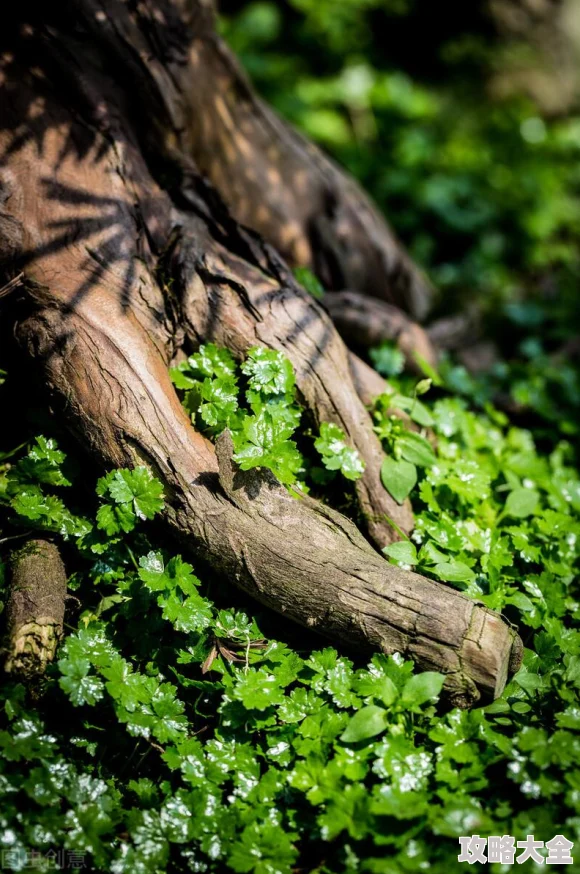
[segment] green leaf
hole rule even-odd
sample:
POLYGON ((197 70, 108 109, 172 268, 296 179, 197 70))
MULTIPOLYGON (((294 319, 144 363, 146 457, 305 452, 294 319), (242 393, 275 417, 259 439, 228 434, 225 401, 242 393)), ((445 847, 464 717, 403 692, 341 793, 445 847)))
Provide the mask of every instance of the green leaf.
POLYGON ((358 695, 364 698, 371 697, 382 702, 388 708, 393 704, 398 695, 398 688, 390 677, 374 670, 363 671, 359 671, 353 682, 353 688, 358 695))
POLYGON ((284 420, 274 417, 266 407, 257 415, 244 417, 242 425, 242 431, 232 434, 235 451, 234 459, 243 471, 256 467, 264 467, 270 469, 282 483, 290 484, 296 481, 296 476, 303 466, 303 459, 294 442, 288 439, 295 429, 284 420))
POLYGON ((305 267, 298 267, 293 270, 294 278, 303 286, 305 290, 315 298, 319 300, 322 300, 324 296, 324 287, 312 271, 305 267))
POLYGON ((57 448, 57 442, 53 439, 48 439, 39 435, 27 455, 19 460, 11 469, 8 475, 9 481, 15 481, 21 484, 41 484, 55 486, 71 486, 70 480, 63 474, 61 467, 65 460, 65 454, 57 448))
POLYGON ((45 495, 38 486, 30 485, 16 487, 10 503, 13 510, 19 515, 34 523, 36 527, 46 530, 57 532, 66 539, 73 537, 80 537, 87 534, 91 527, 90 522, 84 518, 75 516, 70 513, 61 499, 51 495, 45 495))
POLYGON ((174 591, 168 595, 159 597, 158 602, 162 609, 163 618, 171 622, 176 630, 183 632, 201 632, 211 624, 213 617, 213 609, 206 599, 195 593, 184 598, 174 591))
POLYGON ((386 377, 395 376, 401 373, 404 368, 405 359, 403 354, 394 342, 385 341, 378 346, 369 350, 369 355, 376 370, 382 375, 386 377))
POLYGON ((346 441, 346 436, 341 428, 333 423, 322 422, 320 426, 320 435, 315 441, 315 447, 322 457, 325 468, 329 470, 339 470, 347 479, 356 480, 363 474, 365 466, 356 449, 349 447, 346 441))
POLYGON ((539 494, 536 490, 525 488, 517 488, 510 492, 506 501, 504 509, 505 515, 511 516, 517 518, 524 518, 534 514, 538 508, 539 494))
POLYGON ((384 486, 391 495, 399 504, 403 503, 417 482, 417 470, 415 465, 403 459, 399 460, 389 457, 384 459, 381 470, 381 479, 384 486))
POLYGON ((261 347, 254 347, 248 351, 248 357, 242 366, 242 372, 248 376, 250 388, 265 394, 293 394, 294 388, 294 373, 291 363, 281 352, 261 347))
POLYGON ((76 707, 86 704, 93 705, 103 697, 104 684, 99 677, 88 675, 92 665, 88 658, 76 656, 78 657, 66 657, 59 660, 58 664, 61 674, 59 682, 60 686, 76 707))
POLYGON ((265 816, 261 822, 255 821, 245 826, 239 838, 228 846, 228 862, 227 869, 240 874, 290 874, 294 869, 298 850, 292 845, 292 836, 280 825, 265 816))
POLYGON ((397 394, 388 398, 390 406, 401 409, 408 413, 413 421, 425 427, 431 427, 434 423, 434 419, 427 407, 415 397, 409 397, 397 394))
POLYGON ((383 551, 385 553, 391 558, 400 563, 408 565, 415 565, 418 561, 416 547, 410 540, 404 540, 392 544, 384 548, 383 551))
POLYGON ((118 503, 132 501, 135 514, 142 519, 151 519, 164 507, 163 496, 163 489, 161 483, 155 479, 147 468, 141 467, 132 471, 124 470, 116 472, 109 489, 112 498, 118 503))
POLYGON ((183 390, 188 390, 198 386, 198 380, 192 376, 187 362, 183 362, 177 367, 170 369, 170 376, 172 381, 176 388, 183 390))
POLYGON ((426 376, 437 386, 443 386, 444 382, 437 370, 416 350, 413 350, 412 357, 426 376))
POLYGON ((418 434, 412 432, 408 432, 398 437, 396 441, 397 448, 400 449, 402 457, 407 461, 419 466, 426 467, 432 466, 435 462, 435 454, 429 442, 425 438, 418 434))
POLYGON ((436 672, 426 672, 413 675, 406 683, 403 689, 401 700, 403 706, 415 708, 435 699, 439 696, 445 679, 443 674, 436 672))
POLYGON ((199 579, 194 575, 192 566, 182 560, 179 556, 171 558, 166 565, 160 552, 151 552, 139 559, 139 577, 151 591, 170 591, 178 589, 187 596, 195 593, 200 583, 199 579))
POLYGON ((506 598, 506 602, 514 605, 524 612, 532 612, 536 609, 531 599, 522 592, 516 592, 506 598))
POLYGON ((341 740, 347 743, 354 743, 374 737, 382 732, 387 728, 388 722, 388 715, 385 709, 376 705, 366 705, 354 714, 350 720, 346 728, 340 737, 341 740))
POLYGON ((254 709, 262 711, 269 707, 280 705, 284 699, 284 692, 274 674, 263 667, 259 669, 250 668, 247 672, 239 675, 233 689, 233 696, 241 702, 245 708, 249 710, 254 709))
POLYGON ((475 574, 471 568, 461 561, 452 560, 450 561, 436 563, 431 569, 432 571, 439 579, 450 582, 472 582, 475 578, 475 574))
POLYGON ((118 505, 104 504, 98 510, 96 516, 97 526, 102 530, 110 537, 123 531, 127 533, 133 530, 137 520, 131 504, 122 504, 118 505))
POLYGON ((238 409, 238 389, 235 379, 229 376, 212 379, 205 379, 201 388, 201 397, 203 401, 199 409, 200 416, 205 423, 211 427, 220 431, 229 426, 232 418, 238 409))
POLYGON ((187 364, 190 370, 197 376, 203 378, 231 378, 235 376, 236 370, 236 362, 232 355, 227 349, 219 347, 212 343, 201 345, 198 352, 189 357, 187 364))
POLYGON ((525 691, 531 694, 541 689, 543 685, 543 681, 542 677, 535 673, 529 671, 523 666, 513 678, 513 681, 519 685, 525 691))
POLYGON ((139 519, 152 519, 164 506, 162 484, 152 476, 148 468, 140 467, 133 470, 122 469, 113 471, 97 482, 97 494, 112 503, 112 511, 100 509, 96 522, 107 534, 114 534, 121 530, 129 531, 134 527, 135 517, 139 519))

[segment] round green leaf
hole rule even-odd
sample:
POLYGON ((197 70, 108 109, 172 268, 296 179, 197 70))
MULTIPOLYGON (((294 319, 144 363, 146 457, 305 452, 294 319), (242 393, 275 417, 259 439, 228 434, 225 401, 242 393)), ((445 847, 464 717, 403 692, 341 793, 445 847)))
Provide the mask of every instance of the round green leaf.
POLYGON ((416 548, 414 544, 408 540, 397 542, 386 547, 383 551, 391 558, 398 562, 405 564, 415 565, 418 561, 416 548))
POLYGON ((424 673, 413 675, 407 682, 404 687, 402 694, 402 704, 411 707, 418 707, 437 697, 441 691, 445 678, 441 673, 435 672, 424 672, 424 673))
POLYGON ((523 488, 518 488, 509 493, 505 506, 505 514, 517 518, 524 518, 528 516, 533 515, 536 511, 539 499, 539 495, 537 491, 533 489, 523 488))
POLYGON ((369 705, 362 708, 354 714, 347 726, 340 739, 348 743, 355 743, 376 736, 385 730, 387 726, 387 712, 382 708, 376 705, 369 705))
POLYGON ((417 470, 415 465, 403 459, 399 460, 388 457, 384 461, 381 470, 381 479, 384 486, 394 499, 401 505, 417 482, 417 470))

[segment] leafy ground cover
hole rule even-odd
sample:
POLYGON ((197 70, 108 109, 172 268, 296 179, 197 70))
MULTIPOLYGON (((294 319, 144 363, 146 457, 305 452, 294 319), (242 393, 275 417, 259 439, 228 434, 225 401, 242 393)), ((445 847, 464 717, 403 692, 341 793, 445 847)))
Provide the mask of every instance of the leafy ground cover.
MULTIPOLYGON (((580 506, 577 441, 580 388, 577 365, 562 350, 578 326, 578 227, 580 123, 577 113, 549 119, 527 98, 492 101, 480 86, 498 51, 470 4, 425 23, 431 5, 423 0, 296 0, 246 3, 226 0, 223 31, 267 99, 360 178, 442 292, 438 310, 446 313, 474 293, 485 310, 502 356, 489 374, 476 378, 449 359, 430 388, 402 376, 402 356, 388 344, 370 354, 374 365, 392 381, 393 394, 378 399, 373 414, 377 432, 390 453, 382 481, 398 501, 410 493, 418 519, 413 537, 388 549, 388 559, 463 590, 517 622, 526 647, 523 667, 496 703, 467 712, 447 711, 438 701, 442 677, 418 672, 401 658, 376 655, 369 664, 301 630, 295 631, 179 556, 155 521, 165 496, 146 469, 94 474, 41 417, 14 440, 0 433, 0 578, 5 592, 8 552, 25 532, 49 532, 60 545, 70 574, 65 639, 38 695, 5 681, 0 692, 0 862, 6 870, 37 870, 55 869, 49 852, 66 850, 87 869, 110 872, 390 873, 471 870, 457 862, 459 835, 533 835, 544 842, 560 832, 580 848, 580 628, 578 622, 578 545, 580 506), (436 446, 406 429, 386 411, 396 404, 436 435, 436 446), (511 420, 493 405, 499 395, 511 401, 511 420)), ((269 466, 297 496, 305 490, 349 513, 351 481, 360 473, 360 458, 329 422, 316 429, 296 403, 293 373, 281 357, 256 349, 242 364, 214 347, 204 347, 172 374, 195 425, 213 439, 227 426, 234 434, 238 464, 269 466)), ((0 371, 0 407, 9 411, 20 377, 0 371)), ((316 297, 323 290, 306 272, 298 278, 316 297)))
MULTIPOLYGON (((540 451, 530 431, 515 427, 488 403, 485 412, 443 387, 430 389, 425 381, 418 387, 401 382, 390 396, 379 397, 374 412, 376 429, 393 459, 383 479, 399 500, 410 490, 418 516, 413 538, 387 548, 389 559, 464 590, 517 622, 526 646, 524 665, 497 702, 470 712, 446 711, 438 702, 443 676, 417 672, 399 656, 375 655, 368 664, 302 633, 296 635, 236 593, 219 587, 176 553, 154 521, 164 499, 160 486, 146 469, 111 471, 89 493, 82 486, 78 460, 65 457, 53 439, 40 437, 4 462, 1 483, 2 537, 47 530, 59 541, 71 573, 67 636, 36 700, 19 684, 4 684, 2 692, 0 843, 8 870, 25 870, 31 852, 62 848, 81 855, 86 868, 111 872, 228 871, 267 874, 460 870, 457 837, 477 833, 551 839, 557 832, 578 843, 580 827, 580 643, 577 572, 580 526, 580 485, 572 446, 555 431, 540 451), (436 433, 436 448, 385 412, 396 403, 436 433)), ((256 348, 240 366, 225 351, 206 346, 173 373, 191 415, 213 436, 226 425, 233 428, 240 464, 279 464, 278 441, 297 437, 288 457, 301 459, 289 469, 324 494, 312 471, 352 473, 347 447, 332 428, 300 429, 291 368, 280 356, 256 348)), ((50 864, 39 854, 38 869, 50 864)))

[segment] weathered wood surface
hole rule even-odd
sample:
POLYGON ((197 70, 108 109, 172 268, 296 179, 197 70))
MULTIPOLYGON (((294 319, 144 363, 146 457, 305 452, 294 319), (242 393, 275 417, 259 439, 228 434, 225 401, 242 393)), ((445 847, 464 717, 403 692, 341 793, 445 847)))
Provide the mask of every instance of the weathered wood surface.
POLYGON ((10 587, 6 611, 6 621, 5 660, 4 665, 5 671, 26 679, 34 679, 43 673, 46 667, 54 658, 57 646, 62 636, 67 584, 66 572, 57 547, 49 541, 42 539, 31 539, 11 556, 9 577, 10 587))
POLYGON ((381 546, 396 536, 389 519, 406 531, 413 525, 410 505, 397 506, 379 483, 383 455, 358 392, 368 391, 370 372, 350 357, 326 312, 297 286, 285 264, 270 245, 237 224, 192 161, 197 111, 190 89, 204 85, 196 59, 199 39, 210 39, 211 21, 203 4, 174 0, 135 8, 118 0, 77 0, 51 10, 54 20, 33 22, 2 59, 0 91, 0 255, 7 280, 22 270, 24 291, 16 312, 16 333, 24 349, 41 369, 64 420, 105 467, 147 463, 166 486, 165 522, 186 548, 274 610, 360 650, 400 651, 423 667, 445 671, 450 700, 463 705, 498 694, 517 658, 519 639, 500 616, 445 586, 388 565, 348 519, 309 498, 295 499, 268 474, 236 471, 226 434, 215 448, 192 427, 169 380, 167 365, 181 347, 212 339, 242 355, 255 342, 283 350, 295 366, 300 397, 314 420, 340 423, 367 463, 366 473, 357 486, 358 505, 370 536, 381 546))

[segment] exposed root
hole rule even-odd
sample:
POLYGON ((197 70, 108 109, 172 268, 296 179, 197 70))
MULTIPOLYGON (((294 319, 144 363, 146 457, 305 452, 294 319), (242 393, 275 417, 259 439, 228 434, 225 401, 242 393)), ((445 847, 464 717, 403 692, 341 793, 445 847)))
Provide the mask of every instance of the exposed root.
POLYGON ((66 572, 57 547, 47 540, 32 539, 12 555, 10 571, 10 593, 6 610, 7 622, 5 671, 29 680, 43 674, 47 666, 54 658, 58 643, 62 635, 67 583, 66 572))

